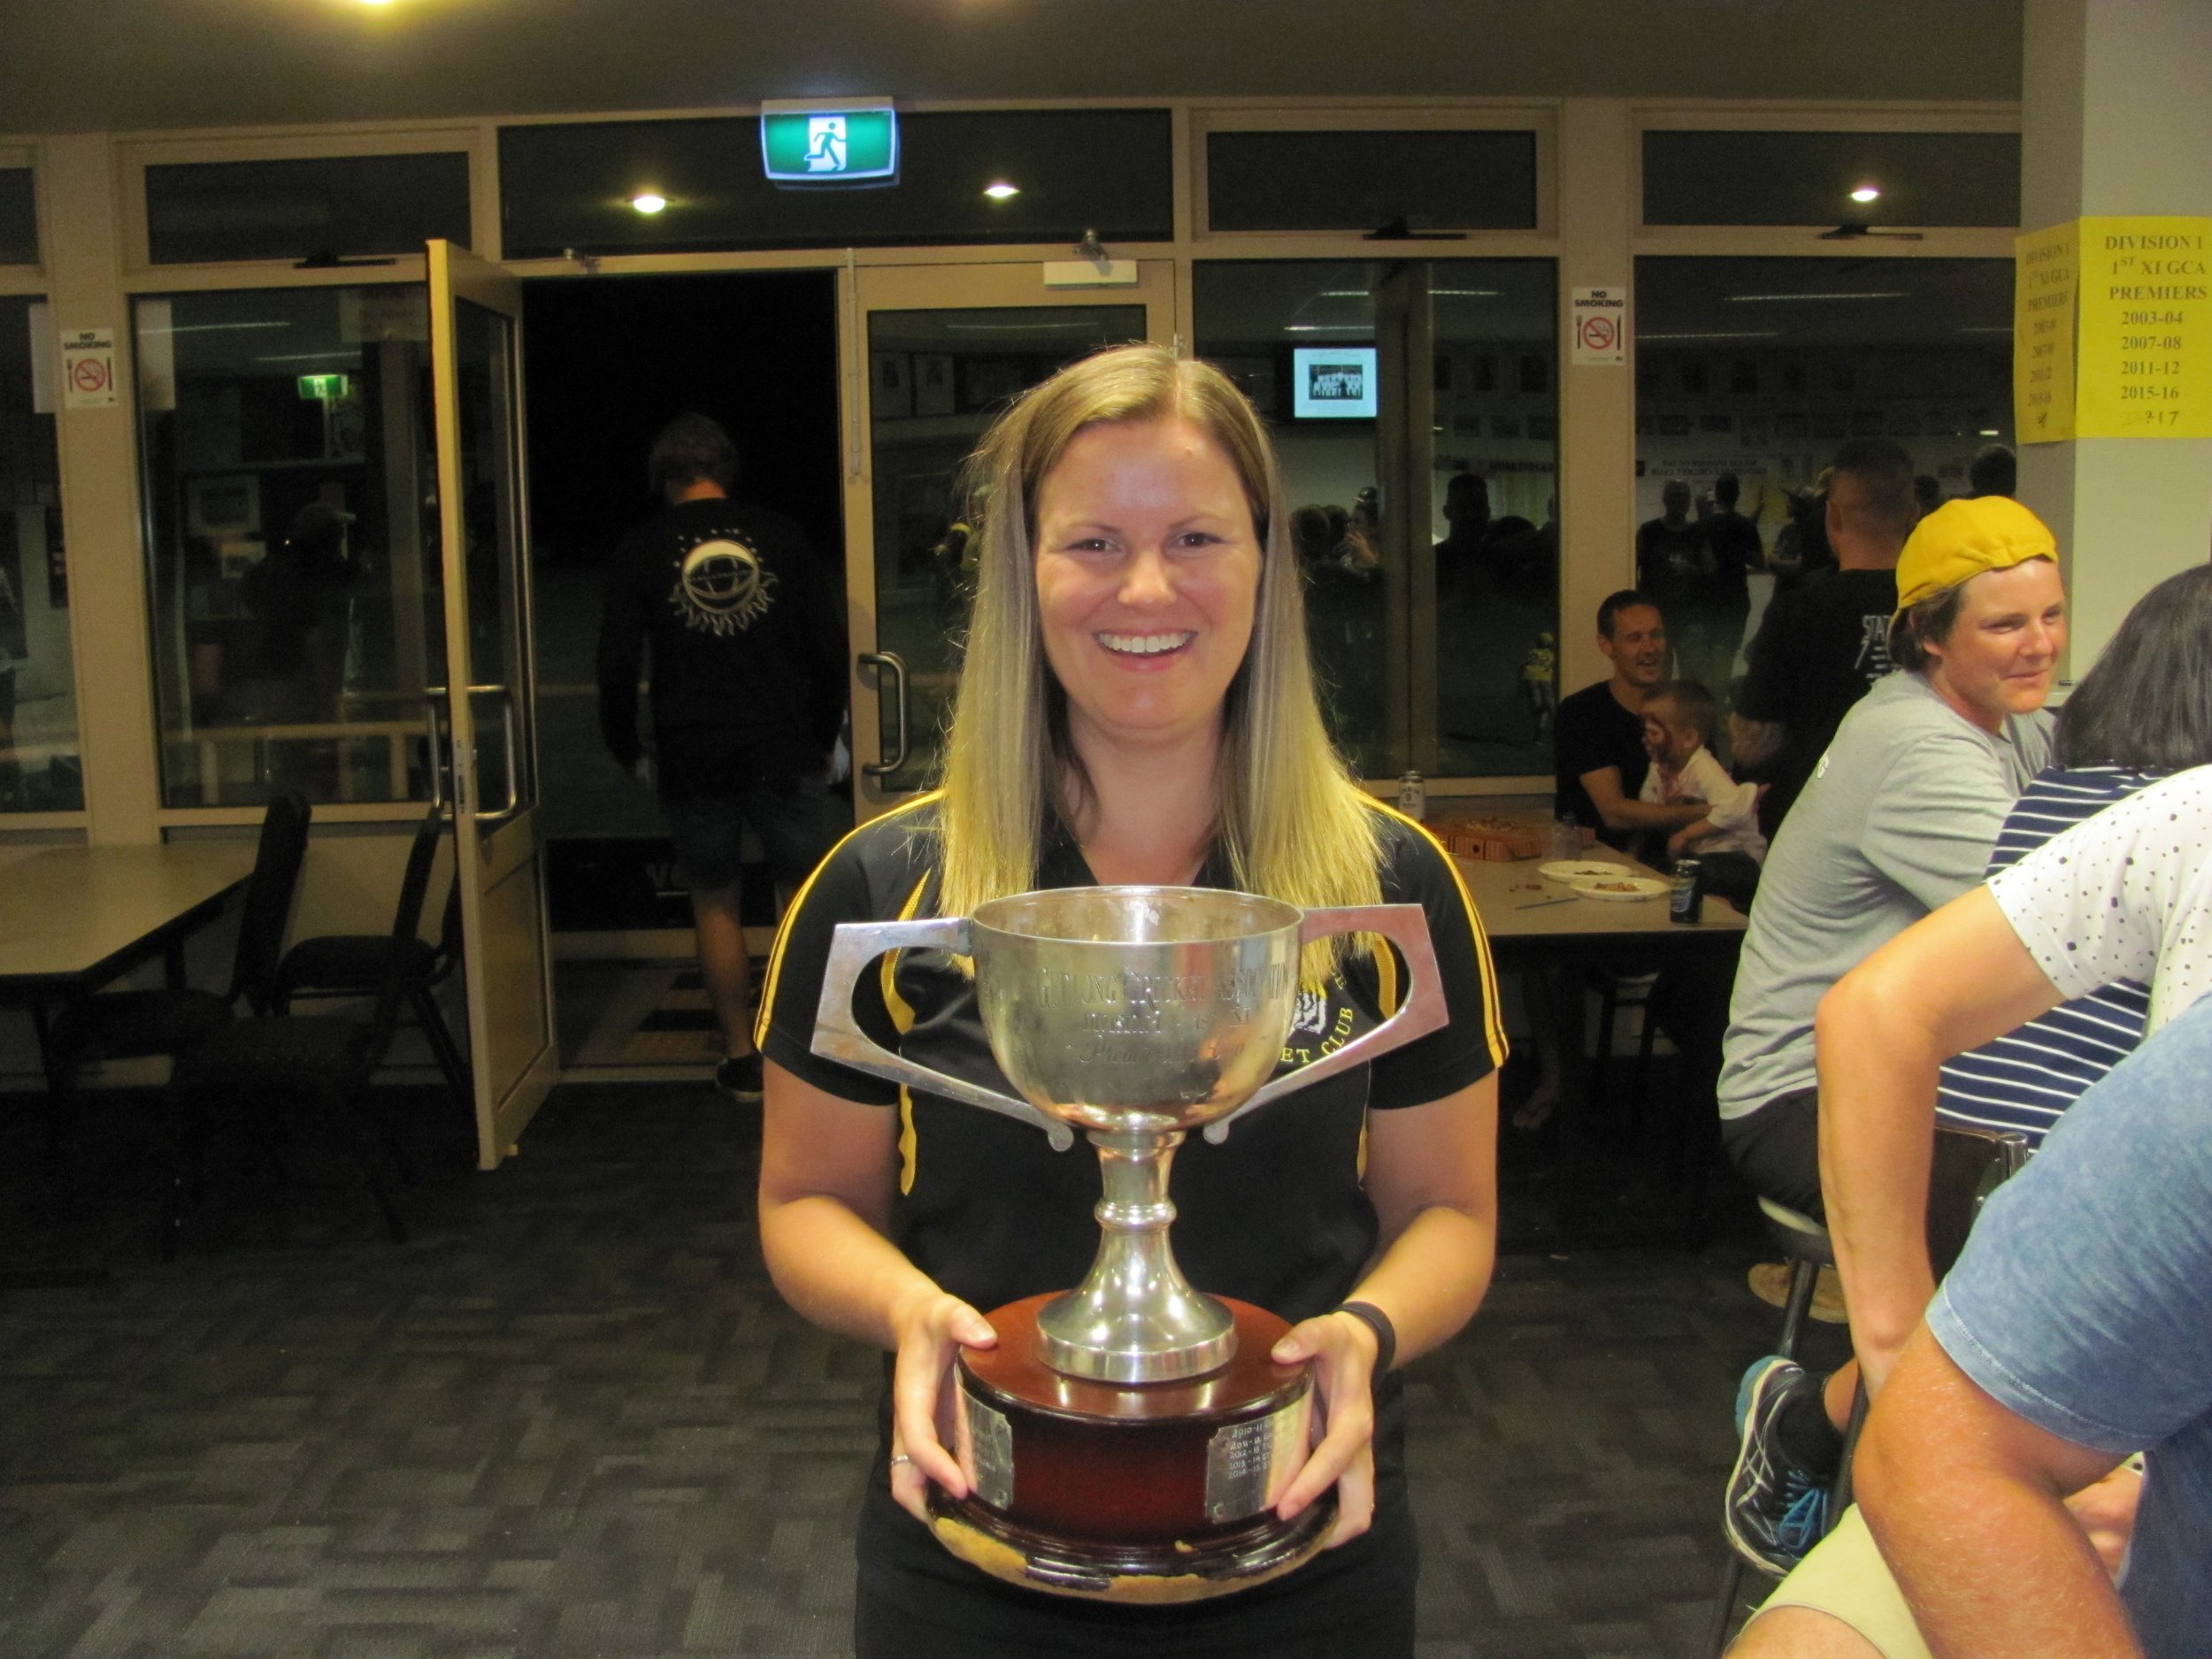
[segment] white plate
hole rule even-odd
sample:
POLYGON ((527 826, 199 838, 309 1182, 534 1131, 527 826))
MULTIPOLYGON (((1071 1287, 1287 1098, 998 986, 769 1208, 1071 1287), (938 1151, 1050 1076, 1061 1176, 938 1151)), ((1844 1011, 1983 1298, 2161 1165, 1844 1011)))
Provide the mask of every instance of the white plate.
POLYGON ((1603 878, 1626 873, 1625 867, 1618 864, 1595 860, 1564 860, 1544 864, 1540 868, 1540 876, 1553 880, 1571 883, 1578 879, 1603 878))
POLYGON ((1622 902, 1641 901, 1663 896, 1669 893, 1671 885, 1667 881, 1633 875, 1617 869, 1605 876, 1578 879, 1571 883, 1578 895, 1593 899, 1622 902), (1632 887, 1633 891, 1609 891, 1601 889, 1601 882, 1632 887))

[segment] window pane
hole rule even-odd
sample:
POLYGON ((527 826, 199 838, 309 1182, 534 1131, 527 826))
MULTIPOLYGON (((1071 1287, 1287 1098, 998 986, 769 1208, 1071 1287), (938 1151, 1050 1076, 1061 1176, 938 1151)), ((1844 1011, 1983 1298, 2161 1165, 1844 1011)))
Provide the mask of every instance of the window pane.
POLYGON ((373 802, 426 798, 419 741, 425 686, 442 682, 444 653, 425 290, 411 285, 184 295, 135 303, 151 611, 165 803, 173 807, 259 803, 273 790, 297 787, 315 801, 373 802))
POLYGON ((50 364, 57 348, 54 324, 45 303, 24 297, 0 297, 0 812, 77 810, 83 803, 63 527, 59 509, 56 419, 50 405, 42 407, 34 372, 35 355, 50 364))
POLYGON ((1741 511, 1758 528, 1765 567, 1752 569, 1740 595, 1655 572, 1678 649, 1678 671, 1723 695, 1743 667, 1740 651, 1778 584, 1793 587, 1828 560, 1819 527, 1818 477, 1847 439, 1886 438, 1902 443, 1930 500, 1966 494, 1968 465, 1985 445, 2011 443, 2012 262, 2007 260, 1640 257, 1636 263, 1639 521, 1665 517, 1664 486, 1672 480, 1686 485, 1691 519, 1704 519, 1717 479, 1730 473, 1739 480, 1741 511))
POLYGON ((1643 134, 1644 221, 1652 225, 1845 225, 2015 227, 2019 223, 2020 139, 2016 134, 1654 131, 1643 134), (1851 193, 1865 187, 1881 193, 1869 203, 1855 202, 1851 193))
POLYGON ((1172 234, 1171 118, 1160 110, 921 113, 900 116, 901 177, 894 186, 875 188, 787 190, 766 181, 756 118, 507 127, 500 134, 502 196, 507 257, 780 247, 1076 242, 1090 228, 1106 241, 1165 240, 1172 234), (664 210, 646 216, 626 204, 647 188, 667 200, 664 210), (1019 194, 996 200, 982 194, 995 181, 1016 185, 1019 194))
POLYGON ((415 253, 432 237, 470 244, 468 157, 461 152, 428 154, 153 165, 145 171, 151 259, 154 265, 415 253))
POLYGON ((1526 131, 1215 132, 1206 137, 1209 227, 1213 230, 1374 230, 1398 221, 1410 228, 1476 229, 1530 228, 1536 225, 1535 134, 1526 131))
POLYGON ((1273 424, 1293 509, 1292 533, 1307 580, 1308 629, 1332 733, 1365 777, 1389 777, 1410 765, 1440 777, 1541 774, 1550 769, 1548 706, 1527 688, 1524 670, 1556 632, 1556 382, 1551 261, 1206 262, 1194 271, 1197 349, 1232 375, 1273 424), (1374 379, 1371 415, 1321 396, 1374 379), (1416 345, 1426 347, 1417 373, 1402 369, 1416 345))
POLYGON ((39 262, 39 254, 33 172, 27 168, 0 169, 0 265, 33 265, 39 262))

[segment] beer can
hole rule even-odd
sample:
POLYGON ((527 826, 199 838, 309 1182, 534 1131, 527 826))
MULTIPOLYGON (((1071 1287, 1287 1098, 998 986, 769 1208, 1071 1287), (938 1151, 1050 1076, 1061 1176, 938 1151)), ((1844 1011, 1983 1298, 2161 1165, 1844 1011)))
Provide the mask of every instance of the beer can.
POLYGON ((1679 924, 1693 925, 1701 922, 1702 903, 1700 861, 1694 858, 1680 858, 1672 866, 1670 897, 1670 921, 1679 924))
POLYGON ((1416 771, 1409 771, 1402 775, 1398 802, 1400 811, 1417 820, 1425 820, 1426 803, 1425 784, 1422 774, 1416 771))

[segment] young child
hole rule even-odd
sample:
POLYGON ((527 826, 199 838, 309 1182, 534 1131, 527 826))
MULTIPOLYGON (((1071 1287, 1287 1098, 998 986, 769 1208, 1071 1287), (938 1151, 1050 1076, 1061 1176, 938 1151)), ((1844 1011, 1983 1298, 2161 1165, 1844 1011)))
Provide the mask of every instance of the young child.
POLYGON ((1735 783, 1706 746, 1717 721, 1716 700, 1704 687, 1691 680, 1663 683, 1647 695, 1642 712, 1645 749, 1652 761, 1640 798, 1660 803, 1701 803, 1709 805, 1708 816, 1674 832, 1666 843, 1670 856, 1694 856, 1700 860, 1704 888, 1746 910, 1755 891, 1768 845, 1756 823, 1757 787, 1735 783))

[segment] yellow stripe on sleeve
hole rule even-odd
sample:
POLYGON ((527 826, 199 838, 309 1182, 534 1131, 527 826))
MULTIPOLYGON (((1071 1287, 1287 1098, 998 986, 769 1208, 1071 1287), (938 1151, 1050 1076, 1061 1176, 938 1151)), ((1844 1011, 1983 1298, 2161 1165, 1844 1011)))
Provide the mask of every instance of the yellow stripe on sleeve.
MULTIPOLYGON (((910 1093, 904 1084, 899 1088, 900 1131, 898 1148, 900 1158, 899 1190, 902 1195, 911 1194, 918 1167, 918 1139, 910 1093)), ((902 953, 895 951, 883 956, 879 971, 881 993, 895 1029, 902 1036, 911 1029, 915 1014, 897 991, 895 981, 896 963, 902 953)), ((929 877, 926 872, 902 906, 897 920, 911 920, 928 885, 929 877)))
POLYGON ((1461 899, 1481 971, 1485 1035, 1494 1067, 1502 1068, 1510 1052, 1501 1003, 1497 976, 1486 935, 1471 892, 1450 852, 1423 824, 1395 810, 1387 803, 1370 797, 1368 803, 1378 812, 1410 826, 1435 849, 1451 875, 1461 899))

